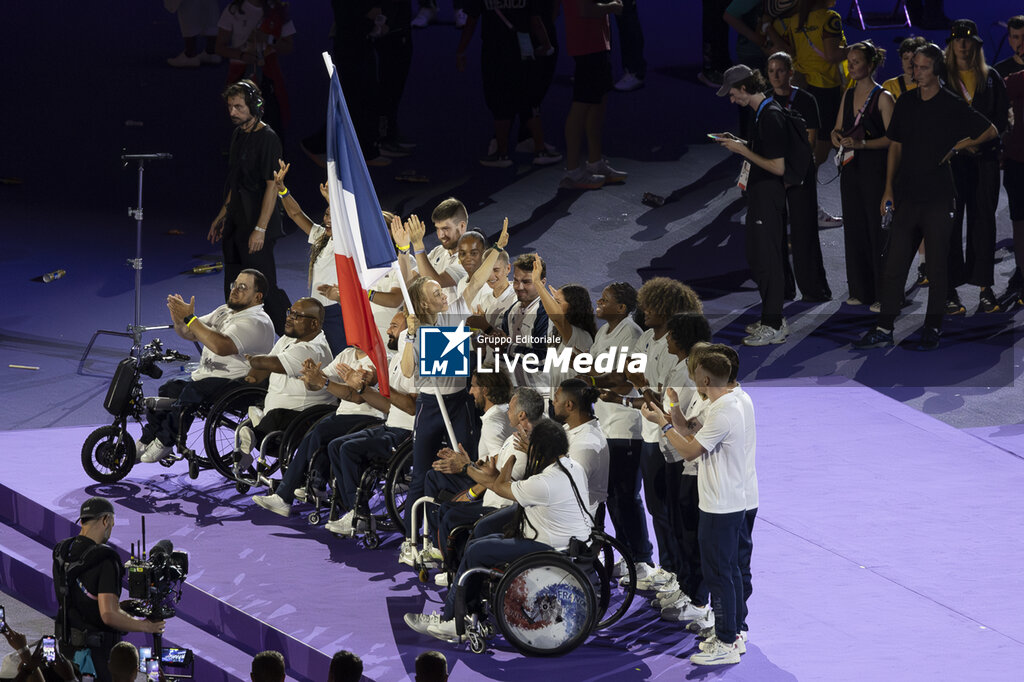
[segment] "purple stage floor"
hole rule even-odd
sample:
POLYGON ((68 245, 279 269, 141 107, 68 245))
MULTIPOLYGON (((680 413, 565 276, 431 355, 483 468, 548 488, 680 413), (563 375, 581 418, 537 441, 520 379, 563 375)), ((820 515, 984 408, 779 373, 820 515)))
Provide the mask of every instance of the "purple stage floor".
MULTIPOLYGON (((2 483, 25 505, 38 504, 71 521, 82 499, 99 492, 113 497, 121 509, 114 539, 123 548, 139 535, 139 514, 146 514, 149 543, 165 537, 191 553, 190 589, 181 603, 183 619, 208 631, 223 627, 225 641, 272 643, 285 650, 298 678, 323 679, 327 656, 343 647, 362 655, 369 680, 407 680, 418 652, 437 647, 449 656, 454 680, 542 678, 635 680, 709 676, 734 680, 1015 680, 1024 664, 1024 549, 1024 520, 1015 511, 1024 480, 1024 460, 855 383, 788 380, 785 386, 765 382, 748 386, 758 410, 761 505, 755 530, 754 593, 750 604, 751 643, 740 665, 719 669, 697 669, 686 660, 694 640, 641 604, 620 624, 569 655, 555 659, 524 659, 498 639, 488 653, 479 656, 414 634, 401 623, 402 613, 435 607, 439 593, 396 562, 395 540, 373 552, 309 526, 301 516, 286 520, 259 509, 210 471, 191 482, 180 464, 171 469, 139 466, 121 485, 94 486, 81 469, 77 457, 88 427, 0 433, 6 472, 2 483)), ((167 634, 182 640, 185 623, 172 620, 167 634)))

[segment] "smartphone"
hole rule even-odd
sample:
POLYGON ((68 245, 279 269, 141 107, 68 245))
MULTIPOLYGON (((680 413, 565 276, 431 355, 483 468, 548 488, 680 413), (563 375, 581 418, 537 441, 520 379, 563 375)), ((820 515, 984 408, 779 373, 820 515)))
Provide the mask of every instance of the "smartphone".
POLYGON ((146 658, 146 664, 147 682, 159 682, 160 676, 160 661, 155 658, 146 658))
POLYGON ((146 673, 146 661, 152 657, 152 648, 147 646, 145 647, 139 647, 139 673, 146 673))
POLYGON ((720 140, 718 139, 723 139, 723 136, 719 134, 713 133, 708 133, 706 136, 710 139, 716 141, 720 140))
POLYGON ((50 636, 43 636, 42 641, 43 657, 45 662, 52 663, 56 661, 56 641, 54 637, 50 636))

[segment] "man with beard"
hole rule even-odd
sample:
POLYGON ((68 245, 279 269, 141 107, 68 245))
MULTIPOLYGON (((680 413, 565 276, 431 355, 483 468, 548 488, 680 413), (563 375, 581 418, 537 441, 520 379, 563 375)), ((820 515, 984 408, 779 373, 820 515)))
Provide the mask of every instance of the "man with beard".
POLYGON ((159 396, 177 399, 171 410, 149 413, 140 438, 136 443, 136 453, 142 462, 153 463, 170 456, 175 444, 181 446, 181 436, 188 433, 197 407, 220 393, 229 385, 245 376, 250 371, 245 355, 267 353, 274 344, 274 330, 271 320, 263 309, 263 299, 268 283, 260 270, 247 269, 238 274, 231 286, 227 303, 202 317, 196 317, 194 296, 187 304, 179 294, 169 295, 167 301, 175 331, 180 337, 203 345, 199 366, 188 379, 172 379, 159 387, 159 396))
POLYGON ((576 378, 562 381, 556 390, 552 399, 552 406, 555 420, 563 424, 569 440, 568 457, 582 466, 586 474, 589 496, 589 513, 592 518, 596 516, 599 505, 608 497, 609 446, 594 412, 594 405, 601 391, 576 378))
POLYGON ((232 123, 236 127, 231 140, 225 201, 210 227, 208 238, 211 244, 222 239, 225 285, 225 297, 229 296, 229 284, 240 271, 247 268, 259 269, 268 280, 264 295, 267 311, 278 333, 282 332, 289 300, 286 293, 277 286, 273 249, 276 239, 283 235, 274 177, 282 152, 281 142, 273 129, 262 121, 263 101, 258 86, 244 79, 229 86, 223 94, 232 123))
MULTIPOLYGON (((307 389, 313 391, 325 391, 341 400, 334 416, 320 421, 304 436, 290 462, 280 483, 272 495, 256 495, 251 498, 257 505, 285 517, 290 516, 292 503, 296 497, 305 500, 307 490, 300 488, 313 455, 319 450, 327 448, 329 443, 350 433, 361 424, 372 418, 383 418, 390 403, 387 398, 380 397, 386 402, 383 409, 367 402, 363 397, 367 390, 377 382, 373 365, 368 356, 357 348, 349 346, 336 356, 332 365, 324 372, 317 363, 306 361, 301 378, 307 389), (351 377, 351 385, 345 381, 351 377)), ((390 364, 398 362, 393 354, 398 348, 398 338, 406 328, 404 313, 398 313, 393 318, 387 330, 387 347, 392 356, 390 364)))
POLYGON ((308 361, 321 366, 331 360, 331 352, 322 328, 324 308, 315 298, 300 298, 287 311, 284 333, 268 354, 247 356, 251 368, 244 380, 248 383, 260 383, 269 379, 268 389, 262 410, 257 413, 250 407, 251 425, 243 425, 236 430, 235 473, 248 469, 252 459, 251 450, 259 447, 264 437, 272 432, 285 429, 300 412, 312 405, 334 403, 335 397, 326 390, 311 390, 304 383, 301 375, 308 361))

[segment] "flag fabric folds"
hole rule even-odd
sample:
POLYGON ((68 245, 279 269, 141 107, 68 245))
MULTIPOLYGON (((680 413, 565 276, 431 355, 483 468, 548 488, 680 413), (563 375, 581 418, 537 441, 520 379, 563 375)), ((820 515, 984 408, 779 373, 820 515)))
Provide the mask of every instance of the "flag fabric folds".
POLYGON ((336 70, 331 75, 327 122, 327 164, 332 230, 342 311, 347 342, 367 353, 376 368, 380 392, 388 397, 388 363, 385 344, 375 323, 366 291, 381 277, 386 274, 398 259, 358 142, 336 70))

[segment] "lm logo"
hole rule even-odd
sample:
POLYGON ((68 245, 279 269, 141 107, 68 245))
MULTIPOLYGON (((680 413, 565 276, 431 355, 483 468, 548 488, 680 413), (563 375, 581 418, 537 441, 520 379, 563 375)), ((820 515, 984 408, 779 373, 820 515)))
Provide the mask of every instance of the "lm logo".
POLYGON ((422 377, 469 377, 470 338, 472 334, 462 322, 458 327, 422 327, 418 328, 420 351, 419 374, 422 377))

